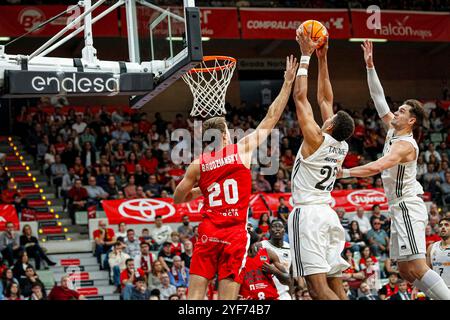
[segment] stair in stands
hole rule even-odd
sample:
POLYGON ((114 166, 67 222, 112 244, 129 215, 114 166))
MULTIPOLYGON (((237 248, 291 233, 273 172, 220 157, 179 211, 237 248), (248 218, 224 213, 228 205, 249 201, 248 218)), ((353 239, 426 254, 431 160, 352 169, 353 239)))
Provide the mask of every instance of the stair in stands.
POLYGON ((81 253, 76 253, 54 254, 50 256, 51 260, 57 263, 57 265, 49 269, 53 271, 55 280, 59 281, 63 275, 69 275, 78 292, 90 300, 119 300, 121 295, 113 293, 116 289, 116 287, 110 284, 108 271, 101 271, 96 259, 91 252, 83 252, 81 253))

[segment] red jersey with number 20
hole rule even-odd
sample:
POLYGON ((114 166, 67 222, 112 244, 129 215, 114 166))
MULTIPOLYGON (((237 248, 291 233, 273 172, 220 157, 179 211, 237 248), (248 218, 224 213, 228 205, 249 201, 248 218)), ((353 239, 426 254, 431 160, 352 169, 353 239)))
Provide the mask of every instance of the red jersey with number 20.
POLYGON ((221 227, 244 225, 247 223, 248 210, 252 186, 251 179, 251 171, 242 162, 239 156, 237 144, 231 144, 215 152, 205 153, 200 156, 200 178, 198 183, 204 197, 203 217, 208 219, 215 225, 221 227))
POLYGON ((262 271, 262 267, 265 262, 270 263, 270 259, 265 248, 260 248, 254 257, 247 257, 246 264, 243 273, 243 280, 241 285, 240 292, 244 299, 253 300, 275 300, 279 298, 278 290, 273 280, 273 276, 262 271))

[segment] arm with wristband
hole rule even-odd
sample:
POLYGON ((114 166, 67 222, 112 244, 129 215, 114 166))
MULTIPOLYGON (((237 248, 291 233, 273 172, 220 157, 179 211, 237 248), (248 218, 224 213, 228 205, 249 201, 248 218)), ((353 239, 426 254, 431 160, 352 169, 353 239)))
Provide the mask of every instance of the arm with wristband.
POLYGON ((304 137, 304 149, 310 149, 314 150, 319 147, 323 140, 323 136, 320 128, 315 121, 311 105, 307 99, 308 85, 308 72, 309 62, 312 54, 317 47, 317 43, 313 42, 309 33, 306 35, 301 31, 297 31, 297 35, 296 39, 299 44, 302 54, 300 61, 300 65, 295 82, 293 95, 296 108, 296 112, 298 121, 304 137))
POLYGON ((383 88, 376 72, 373 61, 373 44, 367 39, 362 46, 361 44, 364 54, 364 58, 366 63, 367 73, 367 79, 370 93, 371 97, 374 102, 375 107, 379 116, 388 127, 391 127, 391 122, 394 117, 393 113, 390 110, 389 106, 386 101, 383 88))

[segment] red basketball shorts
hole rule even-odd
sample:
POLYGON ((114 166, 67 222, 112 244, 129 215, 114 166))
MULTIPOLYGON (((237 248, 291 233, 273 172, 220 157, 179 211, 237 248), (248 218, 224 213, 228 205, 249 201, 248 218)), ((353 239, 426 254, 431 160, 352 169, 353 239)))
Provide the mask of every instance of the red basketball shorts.
POLYGON ((224 228, 219 227, 215 225, 208 220, 204 220, 199 226, 199 238, 195 245, 193 255, 191 262, 190 274, 194 274, 211 280, 217 272, 219 281, 228 278, 230 278, 241 284, 241 271, 245 265, 249 243, 249 237, 246 228, 246 224, 224 228))

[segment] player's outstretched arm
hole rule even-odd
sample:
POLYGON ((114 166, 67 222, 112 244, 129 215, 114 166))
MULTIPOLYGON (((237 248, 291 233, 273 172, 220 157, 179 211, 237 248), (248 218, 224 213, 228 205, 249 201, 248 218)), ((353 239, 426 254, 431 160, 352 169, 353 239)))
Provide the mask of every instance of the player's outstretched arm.
POLYGON ((338 178, 359 177, 366 177, 373 176, 380 173, 384 170, 391 168, 396 165, 402 162, 411 152, 415 152, 412 145, 408 142, 404 141, 398 141, 392 145, 390 152, 381 158, 377 160, 362 166, 355 167, 350 169, 343 169, 339 171, 337 176, 338 178))
POLYGON ((280 282, 281 284, 289 286, 292 284, 292 279, 288 271, 286 271, 284 267, 281 263, 278 256, 271 250, 266 248, 270 261, 272 264, 267 263, 267 262, 263 264, 263 271, 269 273, 273 274, 280 282))
POLYGON ((310 39, 309 32, 307 36, 300 30, 298 30, 296 39, 300 46, 302 57, 300 65, 300 68, 295 81, 293 96, 296 107, 296 112, 298 121, 304 137, 304 141, 307 146, 312 148, 317 149, 323 141, 323 137, 320 128, 315 121, 311 105, 308 100, 307 96, 308 88, 308 75, 309 59, 316 48, 317 44, 310 39))
POLYGON ((367 78, 370 94, 373 100, 378 114, 387 127, 391 127, 391 122, 394 116, 389 107, 386 101, 383 88, 377 74, 374 66, 373 57, 373 45, 371 41, 367 40, 361 46, 364 53, 364 58, 366 63, 367 73, 367 78))
POLYGON ((320 109, 323 122, 334 116, 333 107, 333 92, 331 83, 329 75, 327 59, 328 43, 328 37, 326 43, 320 48, 316 49, 316 54, 318 58, 318 66, 319 70, 318 77, 318 84, 317 99, 320 109))
POLYGON ((284 77, 284 82, 280 92, 269 108, 265 117, 258 126, 255 131, 241 139, 238 143, 239 153, 242 160, 247 167, 250 167, 252 154, 255 149, 266 140, 275 126, 278 122, 287 104, 292 88, 295 79, 295 75, 298 68, 297 59, 292 55, 286 58, 286 69, 284 77))
POLYGON ((199 187, 194 187, 198 180, 200 173, 200 168, 198 160, 194 160, 189 166, 184 177, 177 187, 174 193, 174 203, 177 204, 191 201, 197 198, 202 195, 202 193, 199 187))

